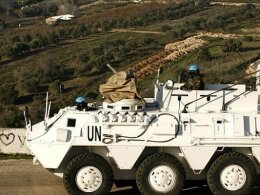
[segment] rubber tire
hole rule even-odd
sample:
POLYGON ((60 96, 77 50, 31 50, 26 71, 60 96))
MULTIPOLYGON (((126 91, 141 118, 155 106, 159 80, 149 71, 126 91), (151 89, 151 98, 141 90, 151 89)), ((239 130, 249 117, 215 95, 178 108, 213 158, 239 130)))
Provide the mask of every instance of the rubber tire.
POLYGON ((64 185, 68 193, 74 195, 82 195, 86 194, 91 195, 103 195, 109 193, 112 187, 114 178, 113 172, 111 167, 106 160, 102 157, 96 154, 92 153, 84 153, 75 157, 70 161, 66 167, 63 179, 64 185), (98 190, 94 192, 89 193, 81 191, 77 186, 75 179, 77 173, 83 166, 93 166, 97 168, 98 168, 102 175, 102 184, 98 190))
POLYGON ((240 153, 236 152, 230 152, 222 155, 215 160, 210 167, 207 174, 207 180, 209 187, 211 190, 213 194, 220 195, 243 195, 250 194, 253 189, 256 176, 256 172, 255 167, 250 159, 244 155, 240 153), (221 183, 220 180, 220 175, 222 170, 229 165, 233 165, 232 164, 238 165, 242 167, 246 173, 246 177, 247 177, 245 185, 240 189, 235 191, 231 191, 224 188, 221 183))
POLYGON ((139 190, 142 194, 147 195, 159 195, 163 194, 164 195, 168 194, 170 195, 175 194, 173 195, 179 194, 184 185, 185 179, 186 177, 184 168, 180 161, 171 155, 170 154, 162 153, 155 153, 146 158, 140 165, 136 173, 136 182, 139 190), (170 167, 175 172, 176 176, 176 184, 174 188, 170 191, 167 193, 163 193, 156 191, 151 187, 149 183, 148 178, 150 171, 155 167, 160 165, 165 165, 170 167))

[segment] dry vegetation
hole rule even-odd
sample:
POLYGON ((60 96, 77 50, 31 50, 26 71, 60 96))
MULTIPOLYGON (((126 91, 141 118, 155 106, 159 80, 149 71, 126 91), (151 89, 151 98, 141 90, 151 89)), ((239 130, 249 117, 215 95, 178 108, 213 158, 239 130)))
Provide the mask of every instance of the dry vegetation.
MULTIPOLYGON (((151 89, 151 83, 154 79, 154 71, 163 64, 167 70, 162 76, 162 80, 172 79, 176 80, 179 70, 187 67, 191 63, 199 63, 206 74, 208 82, 227 82, 236 77, 245 68, 246 64, 239 62, 234 51, 227 51, 228 55, 219 47, 211 47, 218 44, 225 44, 225 41, 218 36, 211 38, 213 34, 204 34, 203 41, 191 43, 192 38, 195 34, 204 30, 215 32, 216 31, 228 33, 235 31, 242 34, 244 30, 253 29, 259 18, 259 10, 251 7, 242 8, 221 6, 203 7, 191 2, 178 5, 154 2, 141 4, 114 3, 94 6, 80 11, 77 19, 69 23, 65 23, 54 26, 47 26, 44 22, 45 16, 29 17, 23 17, 20 9, 14 10, 17 16, 4 13, 0 13, 0 18, 7 23, 7 27, 0 32, 0 47, 5 48, 10 45, 14 52, 18 52, 16 56, 7 56, 0 50, 0 94, 0 126, 21 126, 22 114, 16 110, 21 109, 27 104, 30 108, 33 122, 41 120, 44 112, 43 102, 46 90, 50 91, 54 113, 60 107, 74 104, 74 100, 77 95, 86 95, 91 99, 97 91, 98 87, 111 73, 104 65, 110 62, 117 70, 126 70, 134 65, 136 71, 140 73, 142 78, 147 75, 139 84, 143 94, 150 93, 151 89), (206 41, 211 60, 199 54, 198 49, 206 41), (174 44, 172 49, 165 51, 164 46, 170 43, 174 44), (247 13, 251 8, 253 15, 247 13), (185 42, 189 42, 186 46, 182 47, 185 42), (60 86, 62 90, 60 95, 60 86)), ((257 36, 249 37, 240 36, 238 40, 242 43, 241 52, 247 63, 254 60, 260 52, 259 45, 260 41, 257 36)), ((83 1, 77 0, 79 6, 84 5, 83 1)))

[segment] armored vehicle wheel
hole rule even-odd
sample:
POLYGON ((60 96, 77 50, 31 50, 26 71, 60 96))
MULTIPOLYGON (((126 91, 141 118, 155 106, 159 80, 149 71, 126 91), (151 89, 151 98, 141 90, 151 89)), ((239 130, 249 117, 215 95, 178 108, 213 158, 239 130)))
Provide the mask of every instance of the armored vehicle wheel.
POLYGON ((230 152, 222 155, 215 160, 211 166, 207 174, 207 178, 208 184, 211 190, 214 194, 237 195, 243 195, 248 194, 252 191, 256 175, 256 171, 254 166, 250 159, 244 155, 240 153, 234 152, 230 152))
POLYGON ((182 188, 184 184, 185 178, 185 171, 181 163, 176 158, 169 154, 163 153, 157 153, 150 156, 143 161, 139 167, 136 174, 136 182, 139 189, 142 194, 159 194, 157 195, 164 194, 178 194, 182 188))
POLYGON ((101 195, 109 193, 112 187, 113 183, 113 172, 110 166, 106 160, 100 156, 92 153, 87 154, 82 154, 77 156, 70 161, 66 168, 63 179, 65 187, 69 194, 90 194, 101 195))

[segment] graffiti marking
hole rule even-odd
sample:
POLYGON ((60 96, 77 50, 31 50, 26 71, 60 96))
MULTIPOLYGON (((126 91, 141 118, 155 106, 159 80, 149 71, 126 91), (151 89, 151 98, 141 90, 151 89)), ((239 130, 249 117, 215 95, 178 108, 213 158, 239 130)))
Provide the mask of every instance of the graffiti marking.
POLYGON ((15 135, 12 133, 7 134, 1 133, 0 136, 0 141, 6 146, 7 146, 13 143, 15 139, 15 135))
POLYGON ((18 135, 18 138, 22 146, 23 145, 24 145, 26 137, 24 136, 22 136, 18 135))

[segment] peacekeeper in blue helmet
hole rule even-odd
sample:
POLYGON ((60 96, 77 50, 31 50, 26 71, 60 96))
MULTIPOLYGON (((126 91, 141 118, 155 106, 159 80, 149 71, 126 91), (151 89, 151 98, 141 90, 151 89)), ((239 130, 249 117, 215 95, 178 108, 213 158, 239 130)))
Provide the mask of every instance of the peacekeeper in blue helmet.
POLYGON ((87 102, 85 97, 81 96, 80 96, 78 97, 77 97, 75 101, 76 101, 76 105, 78 110, 88 109, 88 107, 87 102))
POLYGON ((90 111, 95 110, 98 108, 94 106, 94 108, 92 104, 92 106, 88 106, 88 103, 86 98, 82 96, 78 96, 75 101, 76 102, 76 106, 77 110, 81 110, 80 111, 84 110, 87 111, 85 110, 90 111))
POLYGON ((189 69, 186 75, 185 76, 185 82, 184 86, 181 87, 182 90, 203 90, 204 88, 203 76, 200 73, 200 69, 198 65, 194 64, 190 65, 189 69))

